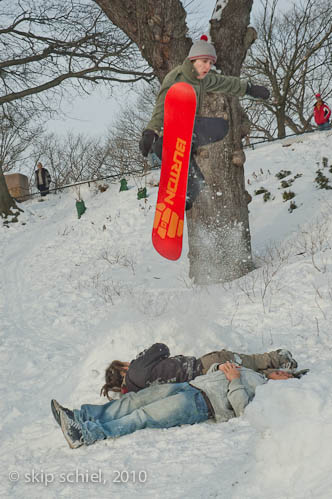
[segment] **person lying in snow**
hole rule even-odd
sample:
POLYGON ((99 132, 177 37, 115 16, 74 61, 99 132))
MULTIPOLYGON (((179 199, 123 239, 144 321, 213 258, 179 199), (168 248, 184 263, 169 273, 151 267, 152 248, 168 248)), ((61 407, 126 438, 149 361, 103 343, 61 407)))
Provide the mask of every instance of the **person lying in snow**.
POLYGON ((126 393, 127 392, 136 392, 149 386, 153 383, 176 383, 189 382, 196 377, 207 373, 212 364, 216 363, 221 364, 229 361, 258 372, 263 372, 268 369, 292 369, 297 368, 297 363, 288 350, 280 349, 266 353, 249 355, 236 353, 224 349, 206 354, 199 358, 180 355, 171 358, 169 348, 164 343, 156 343, 149 348, 140 353, 135 360, 130 362, 114 361, 107 368, 105 374, 105 383, 100 392, 109 398, 109 391, 126 393))
POLYGON ((292 373, 278 370, 272 371, 266 376, 251 369, 240 367, 233 363, 227 362, 222 364, 213 364, 206 375, 197 376, 191 383, 179 383, 155 384, 136 393, 132 392, 126 394, 119 399, 111 401, 103 405, 82 404, 81 409, 71 410, 60 405, 56 400, 52 400, 51 407, 54 418, 61 428, 65 438, 72 449, 77 448, 83 445, 89 445, 99 440, 123 436, 145 428, 168 428, 182 425, 199 423, 213 418, 216 422, 225 422, 232 418, 242 415, 246 406, 254 397, 256 387, 266 383, 268 379, 281 380, 286 380, 293 377, 292 373))

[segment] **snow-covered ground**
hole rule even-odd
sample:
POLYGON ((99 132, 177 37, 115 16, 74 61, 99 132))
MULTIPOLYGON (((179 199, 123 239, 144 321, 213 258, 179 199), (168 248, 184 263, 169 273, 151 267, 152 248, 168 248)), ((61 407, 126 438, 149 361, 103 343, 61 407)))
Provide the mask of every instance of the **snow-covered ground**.
MULTIPOLYGON (((295 139, 287 139, 247 151, 246 177, 253 200, 250 206, 252 242, 258 269, 233 283, 200 288, 193 286, 188 277, 187 242, 179 262, 165 261, 153 250, 150 238, 157 189, 148 185, 148 202, 137 201, 137 180, 129 179, 130 191, 119 193, 119 183, 102 193, 93 186, 80 188, 88 209, 81 219, 77 218, 74 192, 48 196, 43 203, 35 199, 24 203, 19 223, 0 228, 0 286, 1 438, 1 497, 32 498, 194 498, 285 499, 330 498, 332 487, 332 335, 332 191, 317 189, 314 179, 323 157, 329 158, 325 174, 331 179, 332 132, 319 132, 295 139), (310 373, 300 380, 272 381, 257 390, 257 395, 242 417, 223 424, 206 423, 167 430, 143 430, 119 439, 102 441, 92 446, 70 450, 51 414, 49 401, 54 398, 67 407, 78 407, 82 403, 105 403, 99 395, 106 367, 114 359, 131 360, 136 354, 157 341, 168 343, 172 354, 202 355, 212 350, 224 348, 250 353, 267 351, 282 347, 290 349, 302 368, 310 368, 310 373), (281 181, 274 176, 281 170, 291 170, 286 180, 300 174, 288 189, 279 189, 281 181), (253 195, 261 186, 271 192, 271 199, 264 203, 263 194, 253 195), (282 196, 283 190, 295 192, 295 198, 284 203, 282 196), (288 210, 292 200, 298 206, 291 214, 288 210)), ((153 172, 149 180, 158 180, 158 174, 153 172)))

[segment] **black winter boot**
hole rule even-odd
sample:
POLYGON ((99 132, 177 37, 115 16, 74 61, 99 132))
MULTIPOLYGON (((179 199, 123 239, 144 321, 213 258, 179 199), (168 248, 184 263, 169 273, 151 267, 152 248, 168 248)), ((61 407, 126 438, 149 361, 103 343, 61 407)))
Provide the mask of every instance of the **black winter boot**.
POLYGON ((61 426, 60 415, 61 411, 64 411, 69 417, 73 417, 74 415, 73 411, 62 406, 55 400, 53 399, 51 402, 51 409, 55 420, 59 426, 61 426))
POLYGON ((195 158, 191 155, 189 166, 188 183, 187 188, 186 201, 186 205, 185 210, 187 211, 191 209, 194 202, 205 185, 205 180, 203 174, 197 164, 195 158))

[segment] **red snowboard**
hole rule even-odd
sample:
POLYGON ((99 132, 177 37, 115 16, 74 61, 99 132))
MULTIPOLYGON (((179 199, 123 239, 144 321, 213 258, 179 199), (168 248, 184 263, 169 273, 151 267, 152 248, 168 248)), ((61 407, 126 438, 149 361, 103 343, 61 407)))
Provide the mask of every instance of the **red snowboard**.
POLYGON ((192 136, 196 110, 196 95, 192 86, 184 82, 173 84, 166 94, 164 106, 164 130, 161 172, 157 202, 152 235, 152 242, 157 252, 164 257, 171 260, 176 260, 180 257, 182 250, 182 243, 185 205, 192 136))

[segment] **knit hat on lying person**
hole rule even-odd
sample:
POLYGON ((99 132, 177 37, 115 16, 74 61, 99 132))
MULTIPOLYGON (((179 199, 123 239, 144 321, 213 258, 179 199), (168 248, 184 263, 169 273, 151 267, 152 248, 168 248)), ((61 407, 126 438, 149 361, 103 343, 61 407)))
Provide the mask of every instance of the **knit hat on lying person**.
POLYGON ((213 45, 209 43, 206 35, 202 35, 200 39, 193 44, 189 52, 188 59, 192 61, 198 59, 210 59, 215 63, 217 59, 216 51, 213 45))
POLYGON ((307 374, 310 370, 311 369, 301 369, 303 370, 290 369, 278 368, 280 369, 273 368, 269 368, 262 371, 260 372, 267 376, 271 373, 277 371, 282 371, 287 373, 291 373, 293 377, 299 379, 303 376, 307 374))

